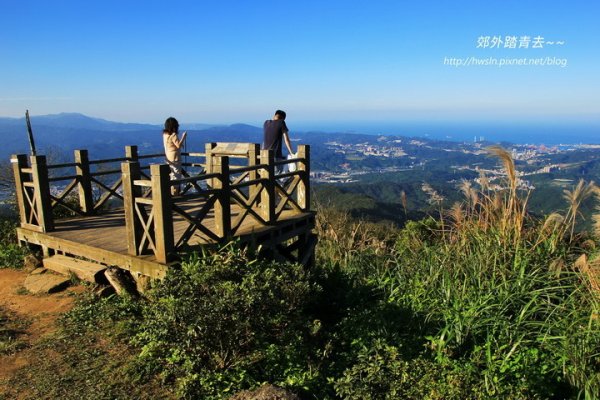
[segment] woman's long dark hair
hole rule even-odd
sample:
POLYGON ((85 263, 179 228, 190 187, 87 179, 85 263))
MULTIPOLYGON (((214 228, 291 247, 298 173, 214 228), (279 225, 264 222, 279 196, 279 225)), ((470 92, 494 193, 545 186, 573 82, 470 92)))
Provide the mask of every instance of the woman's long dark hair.
POLYGON ((179 125, 178 121, 174 118, 172 117, 168 117, 165 122, 163 133, 178 133, 179 125))

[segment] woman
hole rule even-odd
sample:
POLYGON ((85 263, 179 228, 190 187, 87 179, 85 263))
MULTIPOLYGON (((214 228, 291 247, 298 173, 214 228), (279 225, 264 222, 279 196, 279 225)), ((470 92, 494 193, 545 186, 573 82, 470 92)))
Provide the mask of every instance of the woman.
MULTIPOLYGON (((181 162, 181 149, 188 133, 184 131, 180 139, 178 136, 179 123, 175 118, 169 117, 165 122, 163 133, 163 141, 166 159, 167 162, 171 170, 170 176, 171 180, 183 178, 181 162)), ((172 187, 171 193, 174 195, 179 195, 179 184, 172 187)))

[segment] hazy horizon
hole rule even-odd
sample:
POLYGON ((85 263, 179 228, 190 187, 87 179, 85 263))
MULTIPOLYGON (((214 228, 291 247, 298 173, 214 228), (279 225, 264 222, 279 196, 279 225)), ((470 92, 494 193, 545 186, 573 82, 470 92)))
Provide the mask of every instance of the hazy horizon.
MULTIPOLYGON (((389 120, 354 120, 338 121, 332 120, 310 121, 300 121, 288 117, 287 122, 292 134, 298 132, 353 133, 358 134, 427 137, 434 139, 457 141, 472 141, 476 138, 497 142, 504 141, 519 144, 527 143, 538 144, 561 144, 586 143, 595 144, 600 143, 600 122, 590 119, 586 119, 556 122, 544 120, 530 121, 522 121, 506 119, 502 120, 434 120, 407 119, 389 120)), ((210 122, 199 120, 180 120, 182 129, 194 129, 193 125, 226 126, 236 124, 246 124, 260 128, 265 120, 238 120, 210 122)), ((62 115, 82 115, 89 118, 118 123, 145 124, 157 126, 161 126, 163 122, 126 120, 128 121, 109 120, 92 115, 88 115, 76 112, 65 112, 57 114, 41 115, 30 114, 35 127, 37 117, 54 117, 62 115)), ((18 119, 23 117, 13 116, 8 118, 18 119)))

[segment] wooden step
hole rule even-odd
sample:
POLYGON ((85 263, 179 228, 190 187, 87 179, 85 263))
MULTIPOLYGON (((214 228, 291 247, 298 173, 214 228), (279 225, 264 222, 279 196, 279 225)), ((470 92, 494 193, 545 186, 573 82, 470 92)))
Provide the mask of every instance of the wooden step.
POLYGON ((106 270, 106 266, 96 263, 82 260, 62 255, 56 255, 43 259, 43 264, 45 268, 52 270, 61 274, 68 275, 72 273, 80 279, 94 283, 105 283, 104 271, 106 270))

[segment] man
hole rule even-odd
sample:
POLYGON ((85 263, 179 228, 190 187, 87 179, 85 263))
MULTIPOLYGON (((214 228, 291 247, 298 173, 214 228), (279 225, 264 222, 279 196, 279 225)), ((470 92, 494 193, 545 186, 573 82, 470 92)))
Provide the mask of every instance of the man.
POLYGON ((263 149, 274 150, 274 154, 275 160, 283 160, 284 158, 282 154, 282 141, 285 142, 289 154, 294 154, 289 137, 289 131, 285 123, 286 113, 281 110, 277 110, 271 120, 266 120, 263 127, 264 130, 263 149))

